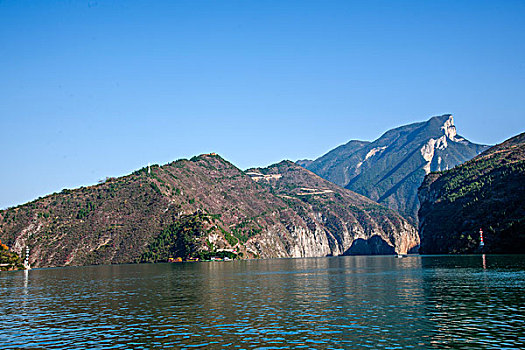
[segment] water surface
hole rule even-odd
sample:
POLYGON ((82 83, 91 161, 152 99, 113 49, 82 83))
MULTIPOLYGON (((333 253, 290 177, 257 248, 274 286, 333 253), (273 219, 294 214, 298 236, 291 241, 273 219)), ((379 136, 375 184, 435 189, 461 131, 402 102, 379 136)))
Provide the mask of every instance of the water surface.
POLYGON ((525 348, 525 256, 412 256, 398 260, 390 256, 260 260, 227 262, 98 266, 31 270, 0 274, 0 348, 62 348, 73 349, 96 348, 188 348, 277 349, 281 348, 352 349, 368 348, 403 349, 453 348, 478 349, 525 348))

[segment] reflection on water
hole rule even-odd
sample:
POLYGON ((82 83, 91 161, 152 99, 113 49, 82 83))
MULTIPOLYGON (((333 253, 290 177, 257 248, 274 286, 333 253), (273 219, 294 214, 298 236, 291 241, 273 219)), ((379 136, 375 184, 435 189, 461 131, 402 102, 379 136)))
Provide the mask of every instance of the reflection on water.
POLYGON ((523 347, 525 343, 525 295, 522 290, 525 283, 524 256, 478 256, 459 257, 427 257, 422 260, 426 273, 424 286, 426 307, 429 311, 429 317, 436 326, 433 342, 438 348, 491 348, 498 349, 523 347))
POLYGON ((395 258, 388 256, 352 256, 328 258, 144 265, 100 266, 35 270, 0 274, 0 344, 5 348, 190 348, 197 347, 220 348, 312 348, 335 349, 376 348, 517 348, 525 346, 524 284, 525 280, 525 264, 522 256, 448 256, 395 258))

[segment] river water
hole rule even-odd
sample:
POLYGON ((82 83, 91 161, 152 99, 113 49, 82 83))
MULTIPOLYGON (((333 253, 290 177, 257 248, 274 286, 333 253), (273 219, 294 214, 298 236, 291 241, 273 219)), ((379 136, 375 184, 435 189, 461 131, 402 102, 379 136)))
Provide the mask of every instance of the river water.
POLYGON ((431 348, 478 349, 516 349, 525 347, 525 256, 411 256, 401 259, 388 256, 357 256, 299 259, 254 260, 249 261, 71 267, 0 273, 0 348, 65 349, 125 348, 146 349, 158 348, 299 349, 427 349, 431 348))

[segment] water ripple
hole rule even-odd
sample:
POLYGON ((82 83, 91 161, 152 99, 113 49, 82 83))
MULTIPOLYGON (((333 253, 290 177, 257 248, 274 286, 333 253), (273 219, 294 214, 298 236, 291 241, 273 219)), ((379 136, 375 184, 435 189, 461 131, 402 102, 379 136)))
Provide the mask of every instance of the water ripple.
POLYGON ((3 348, 34 348, 63 349, 106 348, 110 349, 199 348, 276 349, 284 348, 363 349, 427 349, 431 348, 480 349, 519 348, 525 346, 525 322, 524 301, 525 264, 520 256, 487 256, 485 270, 479 256, 455 257, 414 257, 403 259, 388 257, 350 257, 307 259, 289 259, 217 263, 102 266, 33 270, 28 273, 14 272, 0 274, 0 343, 3 348))

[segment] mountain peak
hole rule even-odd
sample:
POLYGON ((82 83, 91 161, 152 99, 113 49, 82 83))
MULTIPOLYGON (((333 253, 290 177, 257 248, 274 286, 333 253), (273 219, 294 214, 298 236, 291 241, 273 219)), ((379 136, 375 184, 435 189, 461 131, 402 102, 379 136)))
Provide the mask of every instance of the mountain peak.
POLYGON ((210 158, 214 158, 223 159, 219 154, 212 152, 213 153, 208 153, 202 154, 192 157, 192 159, 197 160, 197 159, 210 158))
POLYGON ((451 116, 453 120, 453 115, 449 113, 445 114, 444 114, 436 116, 431 117, 430 120, 438 120, 442 122, 444 122, 451 118, 451 116))
POLYGON ((387 131, 377 140, 350 147, 350 143, 339 147, 306 165, 306 168, 327 179, 341 186, 361 194, 401 212, 409 218, 415 221, 418 207, 417 190, 425 175, 433 171, 449 169, 472 158, 488 147, 474 144, 458 135, 452 114, 443 114, 424 121, 398 127, 387 131))
POLYGON ((456 128, 454 124, 454 119, 452 115, 449 115, 448 117, 441 127, 444 133, 450 140, 455 141, 455 138, 457 134, 456 128))
MULTIPOLYGON (((431 131, 432 135, 433 134, 437 133, 447 138, 452 141, 457 142, 463 142, 466 140, 457 136, 457 131, 456 127, 454 123, 454 118, 452 114, 443 114, 445 115, 435 116, 431 118, 426 122, 427 126, 431 131)), ((433 136, 436 137, 437 135, 433 136)))

